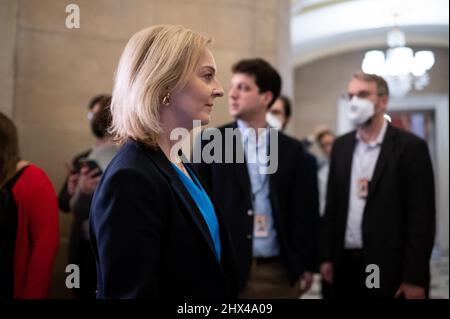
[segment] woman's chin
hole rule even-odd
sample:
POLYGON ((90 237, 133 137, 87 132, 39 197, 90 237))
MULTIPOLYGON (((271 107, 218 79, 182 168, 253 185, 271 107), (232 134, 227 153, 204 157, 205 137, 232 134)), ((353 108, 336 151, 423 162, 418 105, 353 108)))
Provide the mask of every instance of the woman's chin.
POLYGON ((209 114, 201 116, 198 120, 202 121, 201 122, 201 124, 202 126, 207 125, 210 123, 211 116, 209 114))

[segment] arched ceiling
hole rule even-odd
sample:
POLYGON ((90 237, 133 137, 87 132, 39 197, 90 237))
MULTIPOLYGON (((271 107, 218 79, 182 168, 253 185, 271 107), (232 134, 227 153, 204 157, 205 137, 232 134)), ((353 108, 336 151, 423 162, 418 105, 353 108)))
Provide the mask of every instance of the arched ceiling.
POLYGON ((386 48, 386 34, 395 24, 405 32, 407 45, 449 47, 449 0, 316 0, 291 0, 291 43, 293 50, 293 62, 295 67, 322 58, 357 49, 374 48, 386 48))

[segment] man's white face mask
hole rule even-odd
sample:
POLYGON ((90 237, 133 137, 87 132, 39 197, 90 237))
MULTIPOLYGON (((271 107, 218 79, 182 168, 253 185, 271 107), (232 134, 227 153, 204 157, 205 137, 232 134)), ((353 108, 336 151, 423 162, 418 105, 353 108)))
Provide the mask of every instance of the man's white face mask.
POLYGON ((266 114, 266 120, 270 127, 277 128, 275 129, 282 130, 282 126, 283 126, 281 121, 275 116, 272 113, 268 112, 266 114))
POLYGON ((368 99, 363 98, 359 98, 356 96, 354 96, 349 103, 349 118, 352 123, 356 126, 360 126, 368 121, 375 113, 375 106, 373 102, 368 99))

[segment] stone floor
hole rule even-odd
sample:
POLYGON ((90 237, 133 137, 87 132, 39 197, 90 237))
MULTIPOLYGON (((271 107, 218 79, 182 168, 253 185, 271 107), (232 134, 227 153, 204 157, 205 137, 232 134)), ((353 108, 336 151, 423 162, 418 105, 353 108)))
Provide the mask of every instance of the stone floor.
MULTIPOLYGON (((449 256, 443 256, 436 252, 434 252, 431 259, 430 263, 431 269, 431 283, 430 298, 435 299, 449 299, 449 256)), ((321 299, 320 288, 320 275, 315 275, 313 284, 311 290, 306 294, 302 296, 302 299, 321 299)))
POLYGON ((438 256, 433 258, 431 262, 431 283, 430 298, 437 299, 449 299, 449 256, 438 256))

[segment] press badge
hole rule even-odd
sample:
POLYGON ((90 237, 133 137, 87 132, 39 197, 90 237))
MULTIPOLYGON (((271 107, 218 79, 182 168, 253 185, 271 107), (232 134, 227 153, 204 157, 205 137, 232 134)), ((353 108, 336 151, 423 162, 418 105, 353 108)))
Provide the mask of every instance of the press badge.
POLYGON ((254 237, 259 238, 261 238, 268 237, 269 233, 268 232, 268 226, 267 217, 264 215, 259 214, 255 214, 254 217, 254 237))
POLYGON ((369 181, 367 178, 360 178, 362 179, 358 179, 357 185, 357 189, 358 195, 359 197, 364 199, 367 198, 368 195, 369 181))

